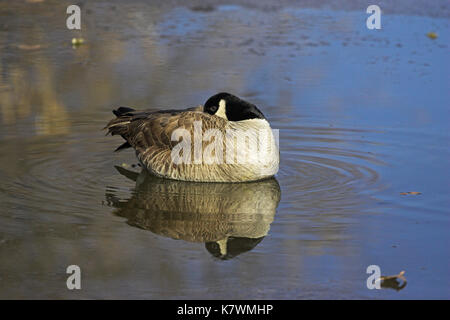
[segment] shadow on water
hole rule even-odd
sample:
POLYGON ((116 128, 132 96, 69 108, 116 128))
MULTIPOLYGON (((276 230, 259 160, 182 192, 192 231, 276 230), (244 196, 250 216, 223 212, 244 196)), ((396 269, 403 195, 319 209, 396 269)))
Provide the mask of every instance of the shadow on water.
POLYGON ((136 188, 131 199, 121 199, 113 192, 107 190, 106 195, 107 203, 116 208, 114 215, 126 218, 129 225, 143 229, 165 237, 192 242, 203 242, 208 252, 215 257, 224 260, 231 259, 256 247, 267 234, 274 218, 281 194, 279 184, 275 178, 256 182, 244 183, 197 183, 162 179, 149 174, 144 170, 139 174, 120 167, 115 168, 126 177, 136 181, 136 188))

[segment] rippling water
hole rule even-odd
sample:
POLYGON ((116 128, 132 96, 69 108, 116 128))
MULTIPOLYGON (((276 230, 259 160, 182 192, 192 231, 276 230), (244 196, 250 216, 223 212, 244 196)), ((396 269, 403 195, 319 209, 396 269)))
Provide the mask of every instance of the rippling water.
POLYGON ((448 206, 449 168, 448 18, 386 14, 381 31, 367 31, 364 11, 332 11, 321 9, 279 8, 273 12, 235 6, 201 7, 168 7, 134 2, 118 6, 103 1, 84 3, 82 32, 65 30, 64 4, 50 1, 46 3, 0 5, 0 298, 449 298, 448 206), (150 109, 191 107, 201 103, 217 91, 229 91, 257 104, 280 134, 281 164, 276 179, 244 184, 204 184, 167 181, 139 173, 133 152, 112 153, 121 140, 105 136, 101 129, 112 116, 111 109, 122 104, 150 109), (386 276, 406 270, 407 286, 401 290, 367 290, 366 267, 376 263, 386 276), (74 263, 82 268, 82 291, 66 290, 66 267, 74 263), (86 44, 72 49, 70 39, 80 36, 86 39, 86 44), (424 35, 431 30, 440 35, 433 41, 424 35), (418 195, 400 195, 410 191, 422 192, 418 195))

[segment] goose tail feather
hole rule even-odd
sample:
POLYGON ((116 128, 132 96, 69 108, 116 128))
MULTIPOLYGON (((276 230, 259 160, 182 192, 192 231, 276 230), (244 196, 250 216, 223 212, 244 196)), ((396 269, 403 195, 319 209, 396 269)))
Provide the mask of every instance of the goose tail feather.
POLYGON ((116 118, 112 120, 103 128, 108 130, 107 131, 106 135, 110 134, 113 135, 120 135, 127 141, 118 147, 114 151, 119 151, 131 147, 126 137, 127 137, 129 128, 128 124, 130 124, 133 116, 134 109, 127 107, 120 107, 117 109, 112 111, 116 118))

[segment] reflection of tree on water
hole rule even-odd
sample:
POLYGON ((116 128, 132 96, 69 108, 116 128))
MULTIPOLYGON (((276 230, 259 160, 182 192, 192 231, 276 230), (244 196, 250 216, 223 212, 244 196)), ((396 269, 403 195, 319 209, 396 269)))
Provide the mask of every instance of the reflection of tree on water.
MULTIPOLYGON (((172 13, 174 7, 153 3, 137 2, 121 4, 120 10, 113 5, 86 2, 82 6, 82 31, 66 30, 65 23, 67 4, 58 2, 43 2, 35 5, 24 1, 9 1, 0 4, 0 123, 13 126, 27 124, 27 134, 46 136, 54 136, 76 132, 70 119, 93 121, 104 113, 105 119, 109 119, 109 110, 116 102, 149 107, 166 106, 184 108, 191 105, 183 105, 186 96, 169 94, 176 88, 182 92, 185 88, 189 95, 213 87, 226 89, 223 84, 231 83, 237 87, 246 88, 246 76, 238 77, 233 73, 220 73, 220 77, 210 69, 216 67, 215 60, 227 65, 234 65, 236 57, 223 50, 208 50, 203 57, 195 53, 198 47, 188 40, 185 34, 180 35, 166 25, 166 15, 172 13), (87 43, 73 50, 71 42, 72 37, 83 37, 87 43), (185 75, 173 74, 174 70, 181 71, 185 75), (212 62, 205 69, 205 59, 212 62), (111 24, 112 19, 123 23, 111 24)), ((176 16, 178 20, 169 22, 170 26, 185 24, 196 30, 195 36, 203 43, 205 39, 214 38, 220 30, 228 26, 221 23, 210 28, 205 24, 203 16, 176 16)), ((262 63, 253 59, 248 63, 257 65, 262 63)), ((188 102, 196 105, 198 97, 188 102)), ((17 136, 23 134, 18 129, 17 136)), ((203 92, 199 97, 205 97, 203 92)))
POLYGON ((274 217, 280 198, 280 188, 277 181, 273 179, 248 183, 205 183, 185 182, 158 178, 150 175, 143 171, 140 175, 117 166, 118 171, 136 181, 136 189, 130 200, 121 200, 114 194, 106 193, 107 201, 118 209, 113 214, 127 218, 127 223, 163 236, 193 242, 204 242, 207 250, 214 256, 221 259, 230 259, 244 252, 252 250, 267 234, 274 217))
MULTIPOLYGON (((57 96, 54 90, 55 85, 51 68, 47 62, 43 59, 31 70, 25 70, 19 67, 14 67, 7 79, 3 79, 0 72, 0 82, 10 84, 0 91, 0 112, 3 124, 14 124, 19 120, 31 116, 35 111, 39 111, 35 116, 35 127, 36 134, 43 135, 55 135, 68 133, 69 130, 68 115, 66 108, 62 102, 57 96), (37 79, 33 86, 28 79, 33 77, 37 79), (39 110, 35 110, 37 105, 39 110)), ((0 61, 0 71, 2 66, 0 61)))
MULTIPOLYGON (((57 70, 47 51, 48 43, 41 28, 34 26, 30 26, 22 37, 18 37, 18 42, 8 43, 12 38, 5 42, 9 44, 8 54, 0 58, 0 123, 14 125, 22 121, 27 123, 26 134, 47 135, 57 135, 66 134, 70 132, 69 116, 66 105, 57 92, 58 84, 58 77, 57 70), (34 119, 34 123, 27 122, 30 118, 34 119)), ((0 43, 5 41, 0 31, 0 43)), ((0 44, 0 51, 3 49, 0 44)))

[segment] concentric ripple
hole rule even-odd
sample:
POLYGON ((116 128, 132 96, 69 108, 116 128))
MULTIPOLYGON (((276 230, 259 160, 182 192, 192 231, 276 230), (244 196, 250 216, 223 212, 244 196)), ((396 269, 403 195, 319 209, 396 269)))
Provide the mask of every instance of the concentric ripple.
MULTIPOLYGON (((113 142, 104 138, 102 133, 96 130, 97 136, 88 133, 86 127, 81 126, 77 128, 78 133, 63 137, 46 138, 44 142, 36 138, 21 146, 22 157, 20 161, 10 172, 6 172, 0 191, 7 195, 3 204, 8 208, 15 208, 13 217, 20 218, 21 214, 29 220, 31 212, 39 212, 43 214, 55 214, 71 218, 76 217, 85 218, 98 213, 103 201, 105 183, 110 178, 114 180, 114 171, 112 167, 115 160, 113 152, 113 142)), ((127 185, 122 180, 122 187, 127 185)))
POLYGON ((377 168, 384 163, 377 155, 377 142, 369 140, 378 133, 374 131, 351 128, 337 128, 318 123, 313 126, 294 125, 293 123, 305 123, 303 119, 297 118, 290 121, 276 122, 272 125, 280 130, 280 143, 281 162, 278 176, 283 192, 282 199, 287 208, 291 208, 292 213, 299 214, 317 209, 321 210, 328 209, 334 211, 338 208, 353 211, 354 207, 361 202, 361 194, 368 193, 379 188, 377 168))

